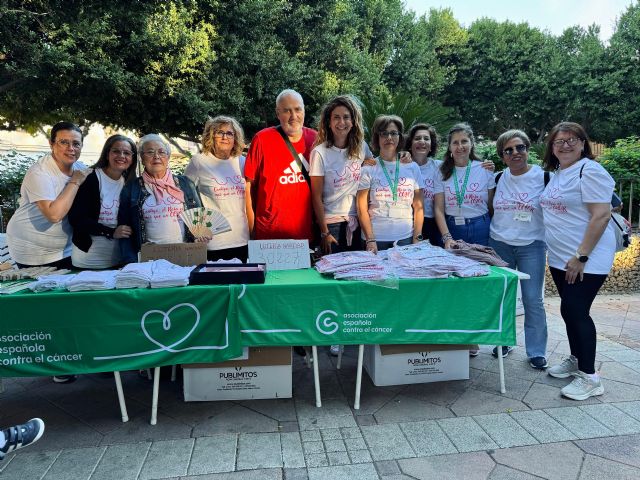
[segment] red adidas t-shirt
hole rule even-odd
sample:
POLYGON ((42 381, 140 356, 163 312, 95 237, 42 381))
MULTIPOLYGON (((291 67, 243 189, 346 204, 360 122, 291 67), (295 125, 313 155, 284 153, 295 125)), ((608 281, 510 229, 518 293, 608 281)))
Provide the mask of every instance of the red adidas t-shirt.
MULTIPOLYGON (((284 141, 275 127, 269 127, 258 132, 253 139, 245 162, 245 177, 256 185, 256 196, 253 200, 255 211, 254 239, 308 239, 312 242, 312 207, 310 189, 296 162, 293 158, 284 141)), ((303 127, 303 134, 300 140, 293 144, 296 151, 303 154, 307 162, 317 134, 315 130, 303 127)))

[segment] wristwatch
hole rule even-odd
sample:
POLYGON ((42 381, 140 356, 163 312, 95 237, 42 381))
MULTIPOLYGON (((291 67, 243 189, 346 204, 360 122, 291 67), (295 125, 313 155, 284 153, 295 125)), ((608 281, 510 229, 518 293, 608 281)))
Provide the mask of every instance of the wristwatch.
POLYGON ((579 251, 576 251, 575 256, 581 263, 586 263, 589 259, 590 258, 586 255, 582 255, 579 251))
POLYGON ((416 240, 420 241, 424 240, 424 238, 422 234, 419 234, 413 238, 417 239, 416 240))

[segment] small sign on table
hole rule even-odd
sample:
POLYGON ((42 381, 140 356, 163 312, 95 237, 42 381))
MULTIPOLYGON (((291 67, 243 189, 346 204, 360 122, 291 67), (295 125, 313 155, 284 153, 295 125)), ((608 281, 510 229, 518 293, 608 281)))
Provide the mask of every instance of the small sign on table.
POLYGON ((310 257, 308 240, 289 240, 253 240, 249 241, 248 246, 249 262, 254 263, 266 263, 268 270, 303 269, 310 268, 310 257))

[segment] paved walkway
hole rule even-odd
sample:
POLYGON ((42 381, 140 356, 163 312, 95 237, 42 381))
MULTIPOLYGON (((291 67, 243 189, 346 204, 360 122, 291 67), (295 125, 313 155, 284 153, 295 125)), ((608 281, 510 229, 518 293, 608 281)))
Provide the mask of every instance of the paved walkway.
MULTIPOLYGON (((49 378, 4 379, 5 391, 0 397, 0 425, 6 426, 38 415, 46 420, 46 434, 40 442, 0 462, 0 479, 93 479, 290 479, 495 479, 640 479, 640 295, 599 295, 592 310, 599 332, 597 360, 607 393, 580 403, 561 398, 559 389, 567 383, 530 368, 521 347, 505 358, 507 394, 498 394, 497 361, 490 356, 490 347, 483 347, 480 356, 471 359, 471 380, 392 387, 374 387, 365 373, 361 410, 352 410, 355 375, 355 348, 348 348, 340 371, 335 369, 334 360, 324 350, 320 361, 323 408, 314 406, 312 374, 297 357, 294 364, 294 399, 229 402, 183 403, 179 382, 162 381, 158 426, 148 425, 152 383, 131 372, 122 375, 131 421, 121 424, 112 378, 87 374, 71 385, 54 385, 49 378)), ((556 362, 569 351, 556 297, 546 300, 549 330, 549 361, 556 362)), ((518 343, 523 345, 522 317, 518 317, 518 343)))

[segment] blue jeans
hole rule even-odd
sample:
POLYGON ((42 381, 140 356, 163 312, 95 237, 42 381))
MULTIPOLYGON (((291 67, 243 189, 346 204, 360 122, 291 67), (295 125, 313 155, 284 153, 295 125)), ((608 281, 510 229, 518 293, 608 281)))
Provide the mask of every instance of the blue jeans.
POLYGON ((471 243, 483 245, 488 245, 490 225, 490 217, 488 213, 477 217, 469 218, 465 218, 465 225, 455 225, 455 217, 448 215, 445 217, 448 228, 454 240, 462 240, 471 244, 471 243))
POLYGON ((346 251, 351 251, 362 250, 361 231, 359 226, 353 233, 351 246, 347 246, 347 230, 348 222, 333 223, 327 225, 329 232, 338 242, 338 244, 331 244, 331 253, 338 253, 346 251))
POLYGON ((547 332, 546 315, 542 298, 545 273, 546 253, 546 245, 544 241, 537 240, 527 246, 514 246, 489 238, 489 244, 504 261, 508 262, 509 267, 530 275, 530 280, 520 280, 522 297, 525 313, 524 328, 526 353, 529 358, 538 357, 546 357, 547 332))

